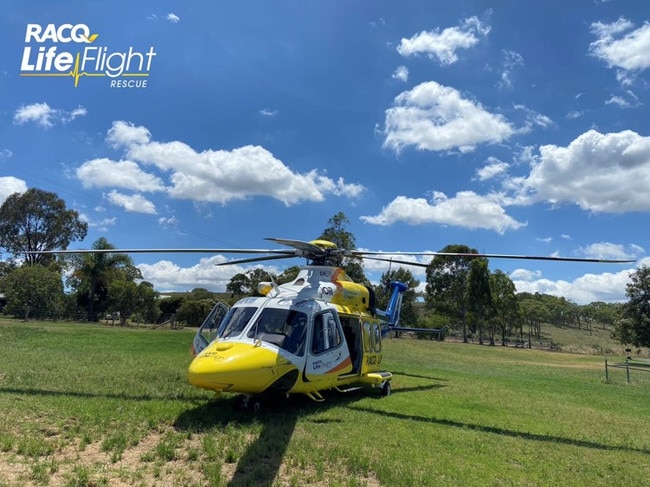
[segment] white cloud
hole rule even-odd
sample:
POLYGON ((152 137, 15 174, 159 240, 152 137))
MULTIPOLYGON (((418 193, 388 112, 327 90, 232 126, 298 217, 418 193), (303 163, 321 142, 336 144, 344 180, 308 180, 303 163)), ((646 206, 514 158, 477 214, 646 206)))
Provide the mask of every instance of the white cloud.
POLYGON ((545 201, 553 204, 572 203, 585 210, 596 212, 621 213, 631 211, 650 211, 650 137, 643 137, 629 130, 617 133, 602 134, 591 129, 574 140, 566 148, 550 144, 539 147, 539 156, 533 158, 531 172, 527 177, 511 179, 505 184, 516 191, 517 196, 510 204, 529 204, 545 201))
POLYGON ((533 271, 526 269, 516 269, 510 273, 510 278, 514 280, 522 281, 526 281, 528 282, 533 281, 542 277, 541 271, 533 271))
POLYGON ((21 125, 30 122, 34 122, 39 125, 47 128, 52 127, 55 123, 51 120, 55 117, 56 110, 52 109, 47 103, 36 103, 29 105, 23 105, 18 108, 14 115, 14 123, 21 125))
POLYGON ((173 23, 177 23, 180 21, 180 17, 173 13, 168 13, 166 17, 167 20, 173 23))
POLYGON ((624 245, 607 242, 597 242, 578 249, 578 252, 588 258, 605 259, 636 259, 644 253, 644 249, 638 245, 632 244, 625 247, 624 245))
POLYGON ((523 58, 520 54, 515 51, 509 50, 503 50, 504 59, 502 63, 502 69, 501 78, 498 84, 499 87, 506 88, 512 88, 512 73, 513 69, 517 66, 523 66, 524 62, 523 58))
POLYGON ((81 220, 87 223, 89 227, 93 228, 99 231, 107 231, 109 227, 114 226, 117 222, 117 218, 113 217, 109 218, 104 218, 97 221, 92 219, 82 212, 79 216, 81 220))
POLYGON ((458 192, 454 198, 449 198, 441 192, 434 192, 432 200, 428 201, 423 198, 410 198, 403 196, 399 196, 383 208, 379 214, 374 216, 362 216, 361 219, 367 223, 385 226, 400 222, 415 225, 434 223, 451 225, 474 229, 486 229, 495 231, 501 234, 510 229, 517 229, 525 225, 508 216, 502 206, 499 195, 482 196, 470 191, 458 192))
POLYGON ((609 302, 620 302, 626 300, 625 291, 626 285, 629 281, 630 274, 635 269, 626 269, 615 273, 586 274, 571 281, 560 280, 556 281, 542 278, 539 271, 526 275, 527 271, 519 270, 512 272, 510 276, 518 292, 548 294, 565 298, 580 305, 598 301, 609 302))
POLYGON ((61 112, 61 119, 64 123, 65 122, 71 121, 81 116, 83 116, 87 115, 87 109, 84 107, 80 106, 75 109, 69 112, 61 112))
POLYGON ((610 67, 615 67, 627 71, 640 71, 650 67, 650 24, 646 23, 633 31, 634 24, 623 17, 610 24, 598 22, 592 23, 591 28, 592 33, 598 38, 589 45, 589 52, 606 63, 610 67))
POLYGON ((604 103, 608 105, 610 104, 614 104, 622 108, 629 108, 631 105, 627 100, 620 96, 616 95, 613 95, 604 103))
POLYGON ((0 160, 5 160, 10 158, 13 156, 13 152, 11 150, 4 148, 6 149, 0 149, 0 160))
POLYGON ((46 128, 52 127, 58 123, 66 123, 87 114, 87 110, 81 106, 69 111, 51 108, 46 102, 42 103, 36 103, 28 105, 21 105, 14 114, 14 123, 18 125, 22 125, 26 123, 31 122, 46 128))
POLYGON ((525 121, 522 127, 517 132, 523 133, 527 133, 531 132, 534 127, 537 126, 544 128, 547 128, 553 125, 553 122, 551 118, 547 116, 537 112, 521 104, 514 105, 515 109, 524 113, 525 117, 525 121))
POLYGON ((398 152, 406 146, 412 145, 421 150, 433 150, 437 151, 457 149, 463 152, 472 151, 479 143, 496 143, 505 140, 516 131, 502 115, 489 113, 478 103, 462 97, 456 89, 430 81, 420 84, 408 91, 404 91, 395 98, 393 107, 386 110, 386 114, 384 132, 385 136, 384 147, 388 147, 398 152))
MULTIPOLYGON (((181 267, 168 260, 163 260, 153 264, 140 264, 136 266, 141 270, 144 280, 152 282, 157 290, 163 292, 167 291, 190 290, 199 286, 215 292, 224 292, 233 275, 245 272, 249 269, 238 265, 226 266, 215 265, 225 263, 228 259, 221 255, 210 256, 202 259, 195 265, 190 267, 181 267)), ((278 275, 281 271, 274 267, 264 267, 264 269, 278 275)))
POLYGON ((268 108, 265 108, 261 110, 259 112, 262 116, 272 117, 278 114, 278 110, 272 110, 268 108))
POLYGON ((454 64, 458 59, 457 51, 461 49, 468 49, 476 45, 482 37, 487 36, 491 29, 474 16, 463 20, 459 26, 445 28, 442 32, 437 28, 431 31, 422 31, 408 39, 402 38, 397 50, 399 54, 405 57, 422 54, 426 55, 431 59, 436 59, 442 65, 454 64))
POLYGON ((106 140, 111 146, 115 148, 128 147, 134 144, 145 144, 149 142, 151 137, 149 130, 142 126, 136 126, 131 123, 123 121, 114 121, 110 130, 109 128, 106 140))
POLYGON ((105 197, 111 203, 117 206, 124 208, 125 211, 130 212, 150 214, 155 214, 156 212, 155 205, 150 201, 141 195, 137 194, 131 195, 126 195, 115 190, 111 190, 105 197))
POLYGON ((0 177, 0 205, 11 195, 15 193, 19 193, 21 194, 27 191, 28 189, 26 182, 20 179, 10 176, 0 177))
POLYGON ((163 228, 169 229, 172 228, 176 228, 178 224, 178 220, 173 216, 171 217, 162 217, 158 219, 158 224, 163 228))
POLYGON ((409 75, 409 71, 407 67, 403 65, 399 65, 395 70, 392 75, 392 79, 396 79, 407 83, 409 75))
MULTIPOLYGON (((305 173, 294 172, 270 152, 261 146, 246 146, 229 150, 205 150, 200 153, 181 141, 163 142, 152 141, 149 129, 122 121, 115 121, 108 133, 106 140, 113 148, 122 148, 125 152, 124 160, 117 162, 104 158, 86 162, 77 169, 77 176, 84 182, 84 186, 114 187, 145 191, 165 191, 173 198, 225 204, 231 201, 256 196, 269 196, 290 205, 305 201, 323 201, 328 194, 357 198, 365 189, 361 184, 346 183, 343 178, 331 179, 319 170, 311 170, 305 173), (150 170, 144 171, 142 166, 151 166, 150 170)), ((132 208, 125 203, 120 194, 120 206, 132 208)), ((155 212, 152 205, 144 207, 150 212, 155 212)))
POLYGON ((162 181, 157 177, 142 170, 137 163, 128 160, 118 161, 113 161, 106 158, 96 159, 83 163, 76 171, 76 176, 81 181, 84 188, 99 187, 117 187, 127 189, 142 191, 161 191, 165 189, 162 181))
POLYGON ((506 173, 510 165, 492 156, 487 158, 487 164, 481 168, 476 170, 477 178, 480 181, 484 181, 489 180, 502 175, 506 173))

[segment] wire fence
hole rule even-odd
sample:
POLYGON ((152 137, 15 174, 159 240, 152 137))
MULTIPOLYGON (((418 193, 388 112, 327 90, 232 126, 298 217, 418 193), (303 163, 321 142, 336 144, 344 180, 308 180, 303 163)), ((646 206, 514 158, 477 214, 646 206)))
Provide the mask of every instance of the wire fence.
POLYGON ((637 359, 633 359, 628 355, 624 362, 620 363, 609 363, 607 357, 605 360, 605 374, 606 382, 610 382, 610 369, 612 368, 625 369, 626 373, 626 383, 629 384, 631 383, 631 371, 637 371, 650 372, 650 362, 644 361, 637 359))

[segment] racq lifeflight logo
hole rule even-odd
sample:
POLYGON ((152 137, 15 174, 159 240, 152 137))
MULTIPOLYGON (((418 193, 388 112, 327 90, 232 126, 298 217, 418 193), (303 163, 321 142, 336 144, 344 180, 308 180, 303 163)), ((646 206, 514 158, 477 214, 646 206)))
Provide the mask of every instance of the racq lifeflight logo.
POLYGON ((125 51, 112 51, 106 46, 99 45, 96 41, 100 37, 98 33, 92 33, 87 24, 72 24, 66 23, 61 25, 51 24, 26 24, 25 42, 19 75, 27 77, 72 77, 76 88, 82 77, 101 77, 108 78, 110 88, 146 88, 153 60, 157 54, 152 46, 146 51, 140 51, 130 47, 125 51))

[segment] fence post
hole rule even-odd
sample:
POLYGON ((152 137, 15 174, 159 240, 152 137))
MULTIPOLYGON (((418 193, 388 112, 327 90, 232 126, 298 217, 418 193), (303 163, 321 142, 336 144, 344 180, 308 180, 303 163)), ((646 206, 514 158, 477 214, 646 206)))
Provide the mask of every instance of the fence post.
POLYGON ((606 378, 606 382, 609 382, 608 364, 607 358, 605 360, 605 366, 606 378))
POLYGON ((630 384, 630 379, 629 364, 629 360, 626 360, 626 368, 627 384, 630 384))

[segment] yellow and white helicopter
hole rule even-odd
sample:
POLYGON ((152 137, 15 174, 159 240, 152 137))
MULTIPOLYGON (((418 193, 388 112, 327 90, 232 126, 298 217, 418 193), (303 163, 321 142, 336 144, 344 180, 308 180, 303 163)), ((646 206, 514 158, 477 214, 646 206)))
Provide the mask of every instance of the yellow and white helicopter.
MULTIPOLYGON (((220 252, 247 253, 263 253, 268 255, 226 262, 220 265, 236 264, 291 257, 305 257, 308 262, 293 281, 279 285, 272 282, 259 283, 258 291, 263 297, 249 297, 239 300, 230 308, 220 303, 214 307, 196 334, 193 344, 194 358, 189 367, 188 376, 192 385, 220 393, 225 391, 241 393, 242 406, 258 409, 260 402, 256 398, 266 393, 303 394, 318 402, 324 400, 321 392, 332 389, 346 392, 366 386, 378 388, 382 396, 390 395, 392 374, 382 366, 382 338, 390 331, 435 331, 428 329, 401 327, 399 322, 402 297, 407 288, 406 284, 396 281, 387 282, 390 293, 387 309, 377 309, 375 292, 370 288, 352 281, 336 263, 342 256, 379 260, 412 265, 427 265, 392 259, 390 255, 406 255, 402 252, 381 252, 347 251, 326 240, 303 241, 270 238, 266 239, 293 248, 284 250, 259 250, 219 249, 220 252)), ((605 260, 496 254, 406 253, 412 255, 550 260, 605 262, 605 260)))
MULTIPOLYGON (((229 309, 220 302, 215 306, 195 336, 193 350, 196 355, 189 367, 189 380, 193 385, 218 392, 238 392, 251 396, 274 392, 286 394, 302 393, 317 401, 323 401, 321 391, 329 389, 348 390, 365 385, 378 386, 383 395, 390 394, 391 373, 382 369, 382 335, 398 324, 402 293, 408 288, 401 282, 391 282, 392 293, 387 310, 378 310, 373 289, 352 281, 341 268, 332 264, 343 252, 329 241, 317 240, 309 242, 281 239, 268 239, 293 247, 293 251, 271 250, 272 256, 234 261, 229 264, 298 256, 307 258, 309 264, 302 267, 293 281, 280 285, 270 282, 259 283, 258 292, 262 297, 242 298, 229 309)), ((356 257, 359 252, 347 252, 356 257)))

